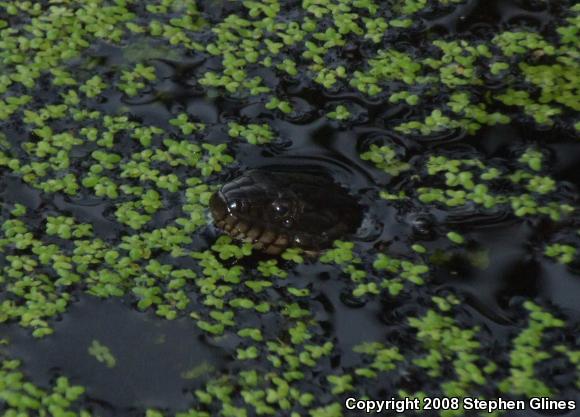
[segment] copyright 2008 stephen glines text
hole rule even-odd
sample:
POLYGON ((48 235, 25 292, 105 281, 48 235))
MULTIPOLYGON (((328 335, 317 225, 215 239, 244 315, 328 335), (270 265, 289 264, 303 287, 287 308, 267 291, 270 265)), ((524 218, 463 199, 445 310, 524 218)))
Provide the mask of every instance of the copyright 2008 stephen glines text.
POLYGON ((407 411, 432 410, 474 410, 487 412, 515 410, 538 410, 567 411, 576 410, 576 402, 573 400, 554 400, 544 397, 534 397, 527 400, 507 400, 502 398, 494 399, 481 399, 470 397, 458 398, 460 397, 434 397, 414 398, 406 397, 401 399, 377 400, 359 399, 352 397, 346 399, 344 407, 348 410, 370 413, 378 413, 394 411, 401 413, 407 411))

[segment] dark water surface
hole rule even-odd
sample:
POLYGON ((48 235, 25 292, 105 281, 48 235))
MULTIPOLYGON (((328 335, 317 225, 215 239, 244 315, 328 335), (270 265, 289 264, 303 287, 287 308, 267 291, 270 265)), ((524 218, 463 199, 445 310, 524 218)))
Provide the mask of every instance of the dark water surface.
MULTIPOLYGON (((470 207, 457 209, 429 206, 413 200, 389 202, 378 197, 383 189, 393 193, 431 185, 417 182, 411 175, 391 177, 358 156, 372 144, 397 146, 404 157, 417 171, 433 152, 451 157, 480 159, 490 166, 510 166, 526 147, 536 143, 545 154, 550 176, 559 182, 558 196, 577 208, 580 183, 580 147, 572 130, 565 124, 543 130, 516 116, 508 126, 482 128, 473 136, 460 131, 426 137, 402 135, 392 127, 417 115, 414 107, 366 97, 359 93, 317 89, 300 77, 280 80, 265 70, 262 76, 289 97, 297 112, 287 117, 264 109, 262 103, 208 94, 195 80, 220 60, 158 53, 154 42, 145 53, 153 56, 146 62, 156 68, 158 79, 151 89, 133 98, 110 94, 93 106, 110 115, 126 109, 132 119, 170 130, 168 120, 183 112, 208 125, 204 140, 212 144, 229 143, 236 162, 209 179, 212 185, 221 184, 252 168, 316 166, 326 171, 365 206, 365 220, 355 239, 364 270, 370 270, 376 250, 395 256, 407 256, 411 244, 420 242, 431 251, 448 251, 449 258, 433 267, 428 285, 416 286, 394 297, 387 294, 371 299, 352 300, 349 279, 334 266, 311 260, 298 266, 282 261, 289 272, 288 280, 298 288, 310 288, 309 307, 327 339, 335 342, 338 354, 331 360, 331 369, 355 367, 359 358, 351 349, 365 340, 387 342, 414 350, 406 318, 423 314, 432 295, 458 294, 463 303, 458 309, 457 323, 481 327, 480 341, 484 350, 505 361, 510 351, 495 349, 506 345, 525 325, 521 302, 532 299, 565 319, 569 330, 554 338, 578 346, 580 325, 580 264, 561 265, 544 256, 544 244, 580 225, 578 216, 560 224, 541 218, 517 218, 506 208, 487 210, 470 207), (249 123, 268 123, 280 136, 274 142, 258 147, 242 141, 232 142, 227 133, 227 122, 233 120, 249 123), (334 122, 325 117, 325 111, 345 102, 356 108, 354 123, 334 122), (451 229, 468 238, 468 244, 451 252, 446 234, 451 229), (481 250, 486 251, 488 267, 475 267, 468 257, 481 250)), ((139 410, 148 407, 182 411, 195 399, 192 392, 218 372, 236 372, 238 365, 234 357, 238 338, 229 335, 210 341, 188 316, 167 322, 148 312, 138 312, 131 298, 101 300, 84 293, 80 285, 67 312, 53 322, 54 334, 39 341, 15 324, 3 324, 0 333, 11 341, 6 351, 23 361, 23 370, 38 386, 45 386, 58 375, 67 375, 73 383, 85 386, 91 407, 101 416, 139 415, 139 410), (109 369, 86 352, 94 339, 109 347, 118 365, 109 369), (196 367, 207 371, 190 379, 187 374, 196 367)), ((563 16, 565 1, 474 1, 455 6, 447 15, 435 14, 422 22, 422 30, 396 41, 412 46, 429 39, 448 36, 470 39, 489 39, 499 31, 517 27, 549 33, 563 16)), ((39 230, 46 215, 70 215, 93 226, 96 236, 108 242, 117 242, 127 229, 116 221, 110 201, 91 195, 68 196, 39 192, 8 172, 0 171, 0 201, 23 204, 30 210, 25 220, 39 230)), ((126 63, 131 44, 121 47, 101 43, 91 46, 86 55, 69 66, 80 71, 92 59, 99 64, 93 70, 102 75, 126 63)), ((193 237, 192 250, 206 250, 220 234, 209 222, 193 237)), ((179 216, 182 201, 175 201, 156 213, 153 225, 160 227, 179 216)), ((265 334, 275 334, 280 322, 269 312, 258 321, 249 315, 247 326, 262 326, 265 334)), ((403 374, 394 381, 386 381, 381 388, 368 388, 377 394, 394 386, 428 386, 424 380, 406 380, 403 374)), ((199 2, 207 14, 217 19, 226 15, 229 2, 199 2)), ((568 375, 554 382, 564 397, 579 393, 568 375)), ((84 158, 94 150, 93 144, 78 148, 72 167, 82 173, 84 158)), ((2 128, 14 145, 26 136, 15 123, 2 128)), ((128 141, 114 150, 128 155, 139 150, 136 143, 128 141)), ((551 377, 562 371, 557 363, 539 373, 551 377)), ((187 269, 194 261, 167 259, 168 263, 187 269)), ((500 88, 501 79, 485 85, 486 89, 500 88)), ((372 51, 352 50, 351 54, 372 55, 372 51)), ((264 257, 243 259, 249 265, 264 257)), ((513 416, 535 415, 528 411, 513 416)))
POLYGON ((173 321, 158 320, 152 313, 139 313, 119 300, 102 300, 88 296, 82 296, 81 300, 75 301, 65 316, 55 324, 55 335, 32 343, 28 332, 15 327, 9 327, 3 335, 9 337, 15 354, 24 361, 27 373, 32 376, 34 382, 41 386, 56 376, 64 374, 76 383, 87 384, 87 394, 97 407, 104 407, 104 412, 126 413, 137 405, 145 407, 162 407, 169 403, 178 409, 186 408, 192 398, 190 391, 201 387, 208 373, 215 371, 224 364, 225 353, 205 342, 202 333, 191 326, 191 321, 185 318, 173 321), (94 339, 108 347, 116 360, 115 367, 108 368, 87 353, 94 339), (199 372, 187 373, 198 367, 199 372))

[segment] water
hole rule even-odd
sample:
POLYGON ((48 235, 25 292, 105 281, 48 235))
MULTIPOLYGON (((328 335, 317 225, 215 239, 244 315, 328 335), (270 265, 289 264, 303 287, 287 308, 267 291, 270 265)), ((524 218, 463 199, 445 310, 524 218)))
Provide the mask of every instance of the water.
POLYGON ((228 354, 206 342, 202 333, 191 326, 191 321, 185 318, 174 321, 159 320, 154 314, 137 312, 129 305, 118 299, 102 300, 89 296, 81 296, 69 309, 66 315, 56 322, 55 335, 32 343, 27 332, 14 326, 8 327, 3 334, 11 339, 10 349, 24 362, 24 371, 32 377, 32 382, 42 386, 58 375, 66 375, 75 383, 86 384, 89 401, 104 415, 125 414, 137 406, 156 408, 171 404, 178 409, 185 408, 192 399, 192 391, 202 387, 208 374, 224 366, 228 354), (94 340, 108 347, 116 360, 116 366, 109 368, 87 353, 94 340))
MULTIPOLYGON (((482 352, 500 362, 509 360, 508 342, 526 325, 521 302, 532 299, 567 321, 567 328, 552 336, 558 343, 567 342, 576 347, 580 321, 578 265, 563 266, 544 256, 544 244, 579 228, 577 217, 559 224, 536 218, 517 218, 507 210, 456 209, 428 206, 417 201, 387 201, 379 198, 379 191, 411 192, 424 184, 408 175, 391 177, 358 157, 371 144, 394 146, 424 181, 420 168, 433 152, 452 158, 477 158, 492 166, 509 167, 528 145, 540 145, 549 174, 561 185, 556 195, 578 208, 580 148, 571 127, 564 122, 549 129, 535 128, 518 116, 507 126, 482 128, 473 136, 460 131, 423 137, 399 134, 393 127, 416 116, 423 108, 394 104, 350 91, 326 91, 298 76, 296 80, 277 79, 272 71, 264 70, 261 75, 289 97, 296 110, 292 117, 269 111, 253 98, 229 98, 204 92, 195 79, 217 63, 217 59, 157 51, 153 42, 146 58, 156 68, 158 80, 151 88, 133 99, 112 93, 91 106, 111 115, 125 110, 131 119, 170 130, 168 120, 183 112, 208 125, 202 140, 213 144, 228 143, 236 162, 207 180, 212 185, 222 184, 247 169, 283 166, 315 166, 326 171, 365 206, 365 223, 354 238, 363 268, 368 271, 378 250, 393 256, 409 257, 409 245, 420 242, 433 251, 449 251, 448 230, 459 231, 470 243, 449 252, 449 259, 435 265, 428 284, 405 289, 400 295, 352 299, 350 278, 336 267, 311 260, 299 266, 283 261, 291 285, 312 290, 305 302, 320 327, 320 336, 336 343, 336 353, 320 372, 357 367, 360 358, 351 349, 362 341, 379 341, 403 347, 416 356, 415 339, 405 319, 425 314, 432 296, 454 294, 462 300, 455 320, 466 327, 479 326, 482 352), (272 143, 260 147, 229 139, 226 122, 234 120, 246 123, 268 123, 280 136, 272 143), (323 116, 327 110, 345 102, 355 106, 355 121, 347 124, 331 121, 323 116), (469 256, 484 251, 489 267, 474 266, 469 256)), ((13 323, 2 325, 2 336, 11 340, 7 352, 23 360, 23 370, 38 386, 47 386, 57 375, 66 374, 74 384, 86 385, 89 405, 99 416, 138 414, 145 406, 175 411, 187 408, 194 400, 193 391, 221 372, 235 374, 240 365, 234 358, 240 343, 235 335, 211 340, 185 315, 172 322, 136 310, 133 298, 103 300, 84 294, 80 285, 67 312, 52 322, 55 334, 39 341, 13 323), (94 338, 110 348, 119 365, 109 370, 86 353, 94 338), (200 377, 186 378, 188 370, 207 369, 200 377)), ((563 15, 566 1, 468 1, 442 16, 434 12, 422 21, 421 29, 387 41, 414 50, 428 40, 445 36, 489 40, 500 30, 523 28, 540 31, 550 38, 563 15)), ((48 215, 70 215, 93 226, 96 237, 115 244, 127 230, 115 220, 113 202, 86 193, 75 197, 39 192, 4 170, 0 179, 0 201, 23 204, 30 210, 25 218, 37 234, 42 234, 42 220, 48 215)), ((69 69, 102 74, 137 58, 129 40, 123 48, 101 42, 92 46, 86 56, 69 64, 69 69)), ((364 388, 378 397, 399 388, 435 390, 432 379, 409 372, 405 371, 364 388)), ((560 357, 537 372, 569 399, 578 394, 560 357)), ((284 320, 272 313, 262 315, 241 314, 238 321, 248 326, 261 326, 264 334, 275 338, 284 320)), ((165 206, 156 216, 152 227, 162 227, 180 215, 184 197, 163 194, 165 206)), ((210 223, 197 232, 189 249, 203 251, 213 244, 219 233, 210 223)), ((349 48, 336 60, 353 67, 376 51, 349 48)), ((76 148, 71 169, 81 175, 87 167, 84 160, 95 147, 76 148)), ((14 148, 28 136, 15 121, 3 129, 14 148)), ((218 20, 234 7, 230 2, 202 6, 208 15, 218 20)), ((126 157, 139 150, 137 143, 124 137, 113 149, 126 157)), ((502 88, 504 80, 487 80, 483 91, 502 88)), ((174 266, 193 268, 194 260, 170 259, 174 266)), ((265 258, 260 254, 242 261, 249 269, 265 258)), ((275 288, 267 293, 273 302, 284 298, 275 288)), ((52 98, 52 90, 34 97, 39 103, 52 98)), ((180 177, 190 174, 182 166, 174 171, 180 177)), ((493 398, 497 394, 482 387, 481 394, 493 398)), ((8 297, 0 293, 0 302, 8 297)))

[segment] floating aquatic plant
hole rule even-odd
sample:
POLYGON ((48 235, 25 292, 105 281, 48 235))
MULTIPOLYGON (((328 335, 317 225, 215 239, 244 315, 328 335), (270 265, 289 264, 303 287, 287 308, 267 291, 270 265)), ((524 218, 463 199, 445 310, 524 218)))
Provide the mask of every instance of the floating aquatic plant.
POLYGON ((109 368, 112 368, 116 366, 116 359, 112 354, 107 346, 102 344, 97 340, 93 340, 87 352, 92 356, 94 356, 96 360, 104 364, 109 368))
MULTIPOLYGON (((437 243, 401 237, 398 246, 409 249, 403 256, 390 241, 368 252, 353 242, 339 241, 325 253, 313 255, 292 247, 276 259, 255 259, 251 246, 220 237, 208 242, 213 233, 207 217, 207 202, 228 169, 240 163, 238 149, 273 145, 287 122, 324 116, 323 110, 308 112, 310 96, 333 97, 325 115, 347 131, 358 129, 361 119, 349 101, 335 99, 338 93, 406 117, 392 122, 387 115, 381 122, 405 142, 423 146, 421 135, 437 137, 453 131, 474 134, 488 127, 507 124, 580 131, 577 51, 579 6, 564 5, 547 30, 535 31, 515 23, 487 37, 459 39, 432 32, 425 38, 422 25, 432 14, 445 15, 461 0, 401 0, 386 4, 371 0, 306 0, 291 10, 277 0, 214 3, 209 11, 203 3, 163 0, 141 5, 131 1, 88 0, 83 2, 3 2, 0 6, 0 59, 4 70, 0 76, 0 119, 9 131, 0 137, 0 169, 3 197, 0 208, 0 323, 21 325, 35 337, 50 337, 57 317, 64 314, 83 292, 99 298, 118 297, 165 320, 186 319, 206 337, 233 347, 227 353, 243 363, 238 374, 206 369, 208 381, 194 390, 189 408, 179 412, 151 408, 140 411, 148 417, 188 417, 274 415, 333 417, 343 414, 343 405, 330 397, 355 392, 373 396, 372 388, 387 379, 399 396, 446 395, 450 396, 487 395, 483 387, 515 397, 559 395, 557 382, 537 371, 543 364, 559 369, 579 386, 579 354, 562 334, 572 331, 558 313, 527 300, 522 319, 496 349, 510 353, 498 356, 485 345, 486 331, 465 318, 460 292, 435 293, 431 280, 437 243), (391 302, 402 339, 363 341, 350 354, 355 362, 351 369, 331 366, 345 348, 328 339, 322 290, 296 276, 317 277, 319 267, 332 274, 333 283, 352 304, 391 302), (190 103, 160 107, 153 117, 137 111, 132 101, 151 96, 166 104, 172 99, 162 61, 198 60, 184 71, 188 89, 208 100, 252 104, 219 120, 190 103), (406 297, 430 304, 428 311, 405 313, 406 297), (71 210, 87 200, 111 228, 92 222, 93 209, 71 210), (425 382, 413 393, 399 376, 412 379, 425 382), (17 197, 3 191, 10 180, 20 192, 17 197), (105 50, 114 50, 115 60, 103 65, 105 50), (302 100, 291 93, 293 88, 307 92, 302 100), (551 332, 558 332, 558 344, 549 344, 551 332), (397 39, 423 39, 411 46, 397 39), (223 6, 225 16, 213 16, 223 6)), ((415 158, 387 139, 360 150, 360 158, 395 179, 380 194, 384 204, 421 206, 427 210, 472 209, 487 214, 504 209, 516 218, 541 217, 558 224, 561 235, 540 244, 540 255, 570 266, 577 258, 577 237, 560 221, 576 214, 574 201, 561 192, 567 186, 552 169, 552 156, 543 143, 531 137, 510 158, 452 155, 435 146, 415 158)), ((91 416, 83 405, 85 389, 60 374, 40 387, 31 382, 19 361, 3 353, 11 348, 3 338, 0 344, 0 408, 8 415, 91 416)), ((472 266, 486 267, 486 250, 471 252, 472 235, 461 227, 461 234, 447 229, 442 244, 448 252, 464 254, 472 266)), ((88 349, 107 366, 116 365, 109 349, 96 340, 88 349)))

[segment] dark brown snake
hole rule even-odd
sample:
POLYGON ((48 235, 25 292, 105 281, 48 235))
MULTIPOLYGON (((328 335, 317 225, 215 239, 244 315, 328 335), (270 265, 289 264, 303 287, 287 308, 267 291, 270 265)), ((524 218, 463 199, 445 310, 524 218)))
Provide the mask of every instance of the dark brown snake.
POLYGON ((256 169, 248 171, 239 177, 227 183, 210 198, 210 209, 216 226, 237 240, 252 242, 255 248, 268 254, 277 255, 289 247, 297 247, 310 252, 317 252, 329 247, 333 241, 356 232, 362 221, 362 208, 353 197, 343 188, 335 183, 329 176, 317 173, 282 171, 256 169))

